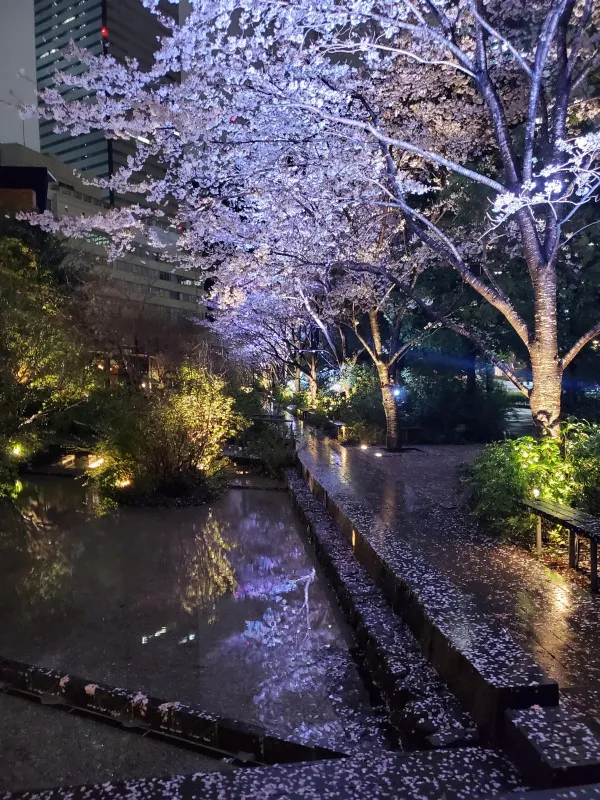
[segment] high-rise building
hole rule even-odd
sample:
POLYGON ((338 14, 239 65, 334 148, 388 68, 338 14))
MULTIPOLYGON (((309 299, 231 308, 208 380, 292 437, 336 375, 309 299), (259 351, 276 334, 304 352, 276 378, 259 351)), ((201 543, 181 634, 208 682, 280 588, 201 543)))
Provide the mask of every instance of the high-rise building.
MULTIPOLYGON (((35 32, 37 79, 38 88, 43 89, 53 85, 53 74, 58 69, 78 69, 64 59, 62 52, 70 40, 96 54, 108 53, 124 64, 126 57, 137 59, 143 69, 152 65, 152 57, 157 45, 157 39, 164 31, 157 18, 144 8, 139 0, 35 0, 35 32)), ((107 178, 126 162, 127 156, 133 152, 133 144, 117 140, 107 140, 100 131, 74 137, 66 133, 54 133, 52 121, 40 121, 40 151, 54 155, 77 171, 96 177, 107 178)), ((67 97, 76 99, 86 96, 84 91, 70 89, 67 97)), ((160 167, 156 164, 148 164, 148 172, 160 176, 160 167)), ((169 4, 171 10, 175 7, 169 4)))
POLYGON ((40 149, 38 123, 37 119, 22 119, 19 113, 21 105, 35 105, 37 101, 36 70, 34 39, 34 0, 0 0, 0 143, 17 143, 35 150, 40 149))

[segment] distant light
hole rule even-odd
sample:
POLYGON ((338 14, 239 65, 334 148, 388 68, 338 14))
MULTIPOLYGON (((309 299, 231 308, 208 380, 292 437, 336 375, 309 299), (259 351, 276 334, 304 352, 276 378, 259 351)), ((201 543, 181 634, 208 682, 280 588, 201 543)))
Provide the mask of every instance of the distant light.
POLYGON ((23 450, 22 446, 20 444, 16 444, 11 448, 11 453, 15 456, 19 456, 22 454, 23 450))
POLYGON ((360 447, 362 450, 366 450, 368 449, 368 445, 366 444, 361 444, 360 447))
POLYGON ((396 397, 400 396, 401 392, 400 388, 398 387, 397 387, 393 389, 393 393, 395 397, 396 397))
POLYGON ((380 452, 375 452, 375 456, 378 457, 382 457, 382 453, 380 452))
POLYGON ((144 382, 141 383, 141 388, 146 388, 146 383, 144 382))
POLYGON ((131 480, 127 478, 123 478, 125 479, 117 480, 114 485, 118 488, 125 488, 131 485, 131 480))
POLYGON ((106 26, 102 26, 101 31, 102 37, 104 38, 108 38, 108 33, 109 35, 108 29, 106 26))

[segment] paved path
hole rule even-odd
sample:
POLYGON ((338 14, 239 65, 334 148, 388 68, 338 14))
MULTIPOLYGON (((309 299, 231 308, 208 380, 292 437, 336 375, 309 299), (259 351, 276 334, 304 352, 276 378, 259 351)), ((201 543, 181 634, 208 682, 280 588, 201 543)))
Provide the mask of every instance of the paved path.
POLYGON ((470 446, 428 446, 398 454, 388 454, 377 449, 345 448, 308 433, 299 441, 305 456, 321 470, 327 469, 330 483, 338 485, 345 495, 368 505, 393 536, 417 550, 447 579, 470 598, 478 609, 504 626, 512 635, 560 685, 562 697, 600 722, 600 597, 593 597, 584 589, 546 567, 524 551, 501 543, 481 532, 461 509, 457 468, 474 456, 478 448, 470 446))

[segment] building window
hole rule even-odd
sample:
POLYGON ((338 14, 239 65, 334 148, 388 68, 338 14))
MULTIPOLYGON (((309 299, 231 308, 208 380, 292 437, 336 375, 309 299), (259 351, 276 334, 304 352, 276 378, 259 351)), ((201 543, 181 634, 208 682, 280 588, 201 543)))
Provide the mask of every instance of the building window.
POLYGON ((167 281, 171 281, 171 273, 162 271, 160 273, 160 280, 167 281))
POLYGON ((175 291, 169 291, 169 297, 174 300, 181 300, 181 296, 179 292, 175 291))

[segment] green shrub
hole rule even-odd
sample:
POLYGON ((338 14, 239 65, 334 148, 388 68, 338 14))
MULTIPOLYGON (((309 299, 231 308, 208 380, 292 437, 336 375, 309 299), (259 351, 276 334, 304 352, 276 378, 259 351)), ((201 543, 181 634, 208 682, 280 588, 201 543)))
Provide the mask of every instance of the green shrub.
POLYGON ((161 392, 146 393, 121 387, 112 394, 109 406, 104 411, 102 436, 96 448, 96 460, 90 467, 89 474, 105 492, 125 501, 145 502, 157 497, 197 497, 208 496, 222 465, 222 445, 246 425, 242 417, 234 411, 234 399, 226 394, 224 381, 203 369, 186 366, 179 371, 175 385, 161 392))
POLYGON ((385 430, 379 426, 363 422, 356 422, 345 427, 341 441, 345 444, 357 444, 361 443, 368 444, 382 444, 385 440, 385 430))
POLYGON ((300 391, 292 393, 289 400, 288 405, 294 405, 297 410, 303 410, 309 408, 309 392, 305 390, 300 390, 300 391))
POLYGON ((600 426, 596 425, 588 437, 580 437, 573 447, 571 456, 573 465, 573 478, 580 490, 580 505, 591 513, 600 515, 600 426))
POLYGON ((246 386, 238 387, 230 392, 234 400, 234 407, 236 412, 247 419, 265 414, 264 401, 264 392, 261 391, 258 386, 246 386))
POLYGON ((508 395, 501 386, 494 385, 489 389, 479 380, 472 386, 468 387, 465 380, 450 374, 422 374, 411 368, 403 371, 403 382, 408 394, 400 410, 407 424, 420 426, 424 441, 443 443, 488 442, 502 438, 505 426, 506 413, 512 404, 508 395))
POLYGON ((293 438, 285 435, 273 424, 263 424, 258 431, 249 437, 248 450, 254 455, 258 457, 271 475, 278 477, 284 469, 294 464, 295 458, 295 442, 293 438))
POLYGON ((527 532, 531 527, 532 516, 520 508, 519 501, 530 498, 552 501, 581 508, 592 513, 600 512, 600 426, 571 420, 564 423, 561 439, 536 439, 529 436, 488 445, 465 471, 464 480, 472 513, 495 532, 507 535, 527 532))

